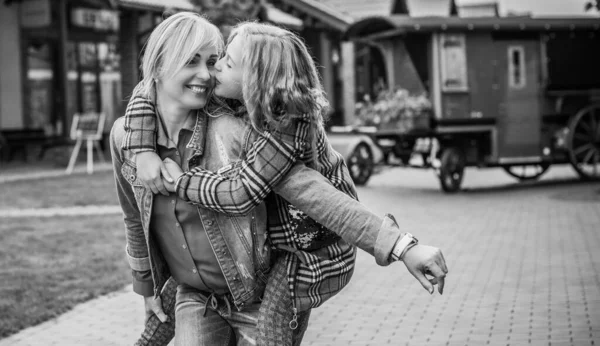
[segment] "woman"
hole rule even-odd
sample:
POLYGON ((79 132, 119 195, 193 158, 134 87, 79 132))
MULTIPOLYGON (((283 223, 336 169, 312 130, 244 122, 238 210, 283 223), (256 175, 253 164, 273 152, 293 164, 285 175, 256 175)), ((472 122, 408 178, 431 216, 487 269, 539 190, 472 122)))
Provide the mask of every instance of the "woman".
MULTIPOLYGON (((380 235, 382 239, 391 240, 391 241, 384 242, 383 247, 387 249, 387 250, 380 251, 385 254, 383 260, 381 254, 379 255, 378 262, 385 263, 389 263, 389 255, 396 242, 400 237, 399 231, 390 225, 383 227, 381 232, 378 228, 382 225, 381 220, 379 220, 379 223, 372 224, 369 230, 372 237, 373 233, 377 238, 369 238, 369 236, 362 233, 368 233, 364 230, 358 229, 354 234, 349 236, 350 240, 354 240, 354 243, 358 243, 359 245, 363 245, 366 250, 373 254, 377 253, 376 244, 377 242, 381 243, 380 235), (387 239, 385 236, 381 236, 387 233, 387 239), (384 227, 387 230, 383 231, 384 227)), ((301 171, 295 171, 297 172, 290 175, 302 176, 307 179, 303 179, 304 182, 310 181, 315 182, 318 184, 322 184, 322 190, 320 187, 314 188, 315 192, 321 191, 329 189, 333 189, 327 183, 323 181, 324 179, 319 180, 314 177, 314 175, 318 175, 318 173, 308 170, 303 172, 301 167, 299 170, 301 171), (311 174, 313 175, 311 178, 311 174)), ((290 195, 286 196, 287 200, 292 200, 293 203, 301 209, 303 209, 303 206, 309 209, 315 205, 315 200, 309 201, 304 201, 300 198, 290 195)), ((189 82, 186 84, 184 83, 183 85, 193 91, 202 93, 202 88, 195 84, 189 82)), ((158 118, 165 122, 168 118, 160 108, 160 101, 157 109, 159 116, 158 118)), ((333 226, 340 225, 340 223, 335 224, 335 221, 332 222, 331 220, 336 220, 334 215, 329 221, 330 225, 333 226)), ((143 102, 136 104, 135 102, 128 107, 131 109, 139 106, 139 104, 143 104, 143 102)), ((161 87, 160 88, 161 83, 157 83, 157 94, 160 95, 161 87)), ((363 215, 368 214, 364 209, 356 213, 358 214, 362 213, 363 215)), ((287 189, 283 188, 278 192, 284 195, 286 191, 287 189)), ((146 76, 150 76, 153 71, 144 71, 146 76)), ((294 191, 293 186, 288 186, 287 191, 294 191)), ((177 323, 178 327, 178 335, 179 333, 179 320, 178 320, 180 316, 178 315, 177 323)), ((160 134, 161 122, 158 122, 159 134, 160 134)), ((330 215, 331 213, 328 214, 325 208, 323 215, 330 215)), ((345 204, 346 207, 356 207, 352 205, 345 204)), ((187 90, 182 89, 183 95, 187 90)), ((135 149, 135 146, 130 146, 131 149, 135 149)), ((369 219, 368 217, 364 218, 363 216, 362 220, 369 219)), ((440 291, 443 284, 441 282, 440 287, 440 291)), ((160 142, 159 144, 159 155, 160 153, 160 142)), ((197 323, 201 324, 202 321, 198 321, 197 323)), ((342 216, 338 216, 338 221, 342 216)), ((366 222, 360 226, 368 224, 366 222)), ((356 229, 361 227, 355 226, 356 229)), ((137 140, 133 142, 138 143, 137 140)), ((140 109, 144 109, 141 106, 140 109)), ((141 114, 144 114, 142 110, 141 114)), ((135 115, 134 113, 129 115, 135 115)), ((162 158, 165 155, 161 155, 162 158)), ((180 300, 178 295, 178 301, 180 300)), ((311 189, 310 185, 308 188, 311 189)), ((123 124, 118 124, 121 126, 123 124)), ((202 54, 199 55, 202 57, 202 54)), ((150 39, 149 45, 151 41, 150 39)), ((334 194, 330 196, 334 196, 334 194)), ((342 203, 346 203, 347 201, 342 203)), ((327 199, 326 197, 323 198, 327 199)), ((178 304, 179 307, 179 301, 178 304)), ((176 338, 177 341, 177 335, 176 338)))

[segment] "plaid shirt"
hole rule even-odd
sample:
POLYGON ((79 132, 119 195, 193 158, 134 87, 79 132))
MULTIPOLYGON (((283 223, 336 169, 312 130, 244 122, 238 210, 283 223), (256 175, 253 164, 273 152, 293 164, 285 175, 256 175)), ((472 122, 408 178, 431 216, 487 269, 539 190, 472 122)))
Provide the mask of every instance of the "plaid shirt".
MULTIPOLYGON (((229 214, 245 214, 262 201, 266 201, 269 218, 269 232, 271 243, 275 248, 283 250, 288 271, 288 282, 293 301, 294 312, 316 307, 340 291, 349 281, 353 273, 356 249, 334 233, 314 221, 280 197, 271 192, 297 161, 302 161, 308 166, 315 167, 339 190, 356 199, 354 184, 348 179, 347 168, 341 155, 333 150, 327 139, 324 127, 312 124, 308 117, 296 117, 289 125, 261 133, 250 131, 247 141, 253 143, 245 152, 245 158, 215 172, 195 168, 180 177, 176 185, 178 195, 183 199, 216 211, 229 214)), ((126 117, 125 127, 128 134, 123 141, 123 149, 142 151, 155 150, 156 116, 153 112, 139 113, 134 117, 126 117)))

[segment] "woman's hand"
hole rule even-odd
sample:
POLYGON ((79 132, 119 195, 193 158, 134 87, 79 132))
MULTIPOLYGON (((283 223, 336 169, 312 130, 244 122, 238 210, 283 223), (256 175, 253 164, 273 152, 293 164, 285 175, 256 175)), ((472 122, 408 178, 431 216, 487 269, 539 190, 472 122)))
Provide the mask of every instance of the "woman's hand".
MULTIPOLYGON (((180 177, 183 173, 183 172, 180 166, 174 161, 168 158, 166 158, 162 163, 170 177, 174 177, 176 178, 180 177)), ((175 192, 175 182, 172 180, 171 182, 164 180, 163 181, 164 185, 168 192, 175 192)))
POLYGON ((145 321, 147 321, 154 313, 162 323, 169 321, 169 317, 164 313, 162 306, 162 301, 160 297, 154 298, 154 296, 150 296, 148 297, 144 297, 145 315, 145 321))
POLYGON ((156 153, 148 151, 149 152, 142 152, 135 155, 137 175, 146 189, 150 189, 155 194, 161 193, 166 196, 170 195, 163 181, 173 184, 173 179, 160 158, 156 153))

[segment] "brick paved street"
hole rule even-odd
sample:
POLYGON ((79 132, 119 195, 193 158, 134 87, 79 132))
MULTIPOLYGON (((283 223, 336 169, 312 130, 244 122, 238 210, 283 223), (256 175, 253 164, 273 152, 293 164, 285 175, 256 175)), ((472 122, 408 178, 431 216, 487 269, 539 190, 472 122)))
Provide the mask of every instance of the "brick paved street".
MULTIPOLYGON (((366 187, 359 190, 360 199, 377 213, 393 212, 403 228, 415 234, 421 242, 442 248, 450 270, 443 297, 436 293, 432 297, 413 279, 400 262, 386 268, 378 267, 370 256, 360 252, 353 281, 344 292, 313 313, 304 345, 599 345, 600 339, 600 184, 579 182, 568 166, 556 166, 537 184, 517 185, 500 170, 469 170, 465 178, 465 191, 456 195, 443 195, 432 172, 403 169, 388 169, 373 178, 366 187)), ((129 345, 139 333, 143 317, 142 300, 126 289, 84 304, 59 318, 0 341, 0 346, 49 345, 129 345)))

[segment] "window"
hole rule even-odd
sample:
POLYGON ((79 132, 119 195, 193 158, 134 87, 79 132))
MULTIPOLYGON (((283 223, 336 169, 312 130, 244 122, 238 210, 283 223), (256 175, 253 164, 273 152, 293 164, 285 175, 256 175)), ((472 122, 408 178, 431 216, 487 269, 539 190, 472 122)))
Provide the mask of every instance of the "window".
POLYGON ((467 74, 467 70, 466 47, 464 34, 443 34, 440 41, 441 47, 441 82, 443 91, 468 91, 467 74))
POLYGON ((523 46, 508 46, 508 75, 509 87, 513 89, 519 89, 524 88, 526 84, 525 63, 525 55, 523 46))

